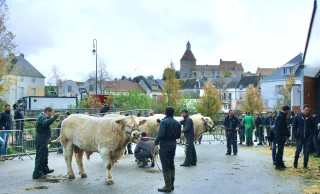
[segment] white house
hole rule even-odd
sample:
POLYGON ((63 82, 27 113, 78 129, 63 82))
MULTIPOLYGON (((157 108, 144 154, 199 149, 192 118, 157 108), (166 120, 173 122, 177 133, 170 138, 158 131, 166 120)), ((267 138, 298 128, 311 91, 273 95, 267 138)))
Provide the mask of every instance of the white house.
POLYGON ((301 81, 302 71, 299 67, 302 63, 303 55, 304 54, 300 53, 285 64, 276 70, 268 76, 261 80, 261 94, 265 104, 264 110, 267 111, 271 111, 272 109, 279 101, 281 89, 285 86, 285 83, 288 78, 293 73, 296 81, 295 85, 301 85, 301 81))
POLYGON ((162 95, 161 91, 162 92, 164 84, 164 81, 162 80, 148 79, 142 78, 144 79, 140 80, 139 85, 146 93, 148 95, 153 98, 153 99, 157 101, 158 100, 158 96, 160 96, 162 95))
POLYGON ((16 84, 12 85, 8 91, 1 97, 11 105, 17 102, 20 98, 28 96, 44 96, 45 92, 44 93, 45 83, 45 76, 42 74, 32 65, 25 59, 24 54, 21 54, 11 61, 11 64, 15 66, 7 76, 15 76, 16 80, 17 80, 16 84), (16 73, 11 73, 14 72, 16 73))

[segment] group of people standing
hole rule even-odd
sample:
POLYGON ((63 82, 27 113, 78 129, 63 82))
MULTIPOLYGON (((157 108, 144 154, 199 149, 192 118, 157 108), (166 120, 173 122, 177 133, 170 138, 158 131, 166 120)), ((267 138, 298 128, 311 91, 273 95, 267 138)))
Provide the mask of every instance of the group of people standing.
MULTIPOLYGON (((7 155, 8 146, 10 133, 10 130, 13 130, 13 119, 12 121, 13 117, 16 123, 15 140, 17 142, 21 141, 23 137, 24 125, 24 114, 22 110, 23 108, 23 104, 16 105, 15 103, 13 106, 14 111, 13 115, 11 112, 11 108, 9 104, 4 105, 5 110, 0 115, 0 156, 7 155)), ((3 161, 9 158, 3 156, 0 160, 3 161)))
POLYGON ((270 148, 272 151, 272 159, 276 170, 284 170, 286 167, 283 161, 283 157, 284 147, 292 133, 296 141, 296 149, 293 166, 294 168, 298 168, 298 162, 300 154, 303 150, 304 157, 303 168, 308 168, 309 153, 311 153, 311 149, 314 148, 316 153, 313 157, 320 157, 320 137, 319 133, 320 127, 320 119, 317 111, 313 111, 311 115, 309 105, 304 105, 302 111, 296 115, 291 111, 289 116, 290 106, 283 106, 279 114, 276 112, 268 114, 268 117, 264 118, 259 114, 256 114, 255 120, 249 111, 243 119, 242 116, 236 117, 231 109, 224 120, 224 128, 226 129, 227 145, 227 150, 226 155, 231 155, 232 151, 234 155, 237 155, 238 150, 237 145, 237 131, 240 136, 240 144, 246 140, 246 146, 252 146, 254 142, 260 141, 257 145, 263 145, 265 138, 269 143, 270 148), (253 140, 253 130, 255 129, 256 140, 253 140), (264 125, 266 128, 267 136, 264 135, 264 125))

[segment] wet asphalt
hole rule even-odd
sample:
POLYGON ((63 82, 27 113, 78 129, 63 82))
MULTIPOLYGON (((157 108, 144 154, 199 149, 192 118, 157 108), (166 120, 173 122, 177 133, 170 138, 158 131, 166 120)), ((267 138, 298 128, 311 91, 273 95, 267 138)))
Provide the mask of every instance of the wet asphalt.
MULTIPOLYGON (((177 148, 175 161, 176 165, 176 173, 175 190, 170 193, 190 194, 235 193, 268 193, 272 194, 277 193, 300 193, 303 188, 307 186, 301 178, 285 178, 279 175, 274 168, 271 161, 271 156, 266 154, 267 147, 261 147, 255 146, 250 148, 243 145, 239 147, 238 155, 225 156, 226 146, 218 142, 202 142, 202 145, 197 144, 196 149, 198 160, 197 166, 189 167, 181 167, 180 165, 184 160, 184 155, 183 148, 179 146, 177 148)), ((26 156, 23 157, 24 161, 17 158, 4 162, 0 161, 0 193, 40 193, 71 194, 75 193, 94 194, 104 193, 121 194, 147 194, 158 193, 157 188, 164 185, 163 177, 157 166, 151 168, 149 164, 148 167, 141 169, 134 160, 134 155, 124 155, 115 165, 113 169, 114 185, 109 185, 105 184, 105 169, 99 154, 95 153, 92 155, 90 161, 84 159, 84 164, 87 172, 88 178, 80 178, 75 160, 73 160, 73 169, 76 175, 76 179, 70 180, 66 178, 67 169, 63 155, 52 152, 49 157, 49 164, 50 168, 54 168, 55 172, 47 176, 50 182, 42 182, 31 179, 34 166, 34 159, 35 155, 31 155, 32 160, 26 156)), ((159 158, 157 163, 161 166, 159 158)))

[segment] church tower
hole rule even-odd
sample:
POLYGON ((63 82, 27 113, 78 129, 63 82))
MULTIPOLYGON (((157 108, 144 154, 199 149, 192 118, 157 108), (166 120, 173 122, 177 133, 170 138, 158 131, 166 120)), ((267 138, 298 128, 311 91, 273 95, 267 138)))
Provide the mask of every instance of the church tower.
POLYGON ((191 45, 189 41, 188 41, 186 45, 186 50, 184 54, 180 60, 180 78, 191 78, 192 76, 192 72, 195 68, 196 64, 196 59, 193 54, 191 50, 191 45))

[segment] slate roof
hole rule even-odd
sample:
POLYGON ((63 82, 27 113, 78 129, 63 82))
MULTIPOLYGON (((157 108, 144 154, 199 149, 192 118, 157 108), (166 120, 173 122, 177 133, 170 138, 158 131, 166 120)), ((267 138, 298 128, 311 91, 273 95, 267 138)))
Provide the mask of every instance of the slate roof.
POLYGON ((249 86, 251 84, 253 84, 255 88, 256 86, 257 88, 258 83, 259 85, 260 77, 258 76, 244 76, 246 77, 242 77, 238 83, 237 82, 236 88, 240 88, 241 84, 243 88, 245 88, 249 86))
MULTIPOLYGON (((293 67, 292 64, 294 64, 294 66, 299 65, 302 61, 303 55, 304 54, 300 53, 282 66, 276 70, 268 76, 261 80, 261 82, 266 82, 280 80, 285 80, 291 75, 283 75, 282 72, 282 67, 288 67, 289 63, 291 67, 293 67)), ((301 73, 301 68, 298 67, 294 75, 295 79, 296 78, 300 77, 302 72, 301 73)))
POLYGON ((164 80, 147 79, 146 79, 143 79, 146 84, 151 91, 152 89, 152 85, 158 85, 158 90, 162 90, 164 85, 164 80))
POLYGON ((241 79, 240 77, 235 77, 231 79, 227 84, 227 88, 235 88, 241 79))
POLYGON ((182 90, 191 89, 200 89, 203 88, 204 84, 205 84, 203 80, 200 80, 200 88, 199 88, 199 84, 197 80, 195 79, 188 79, 184 80, 186 81, 184 85, 185 86, 180 86, 183 88, 181 88, 182 90))
POLYGON ((42 74, 32 65, 25 59, 23 54, 18 55, 15 60, 14 58, 11 62, 11 64, 15 65, 11 72, 16 72, 13 74, 20 76, 36 77, 40 78, 44 78, 46 77, 42 74))

